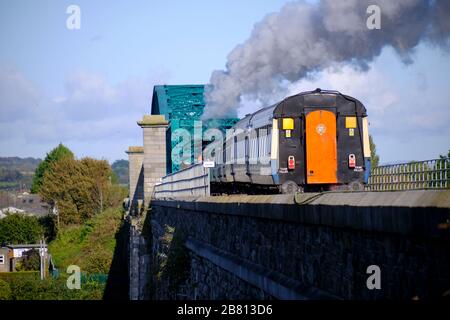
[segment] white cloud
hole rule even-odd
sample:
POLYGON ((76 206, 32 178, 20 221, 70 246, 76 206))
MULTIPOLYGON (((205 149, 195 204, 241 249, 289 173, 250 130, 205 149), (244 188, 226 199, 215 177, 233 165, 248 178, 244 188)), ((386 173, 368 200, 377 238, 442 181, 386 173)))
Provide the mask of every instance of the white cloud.
POLYGON ((116 84, 111 84, 105 76, 84 71, 76 72, 68 76, 65 83, 65 93, 51 97, 43 94, 43 90, 31 82, 17 68, 0 68, 0 144, 2 156, 35 156, 42 157, 59 142, 68 143, 69 147, 72 145, 85 155, 77 146, 90 144, 100 146, 108 144, 108 148, 101 148, 90 149, 95 157, 109 157, 113 154, 125 158, 123 152, 128 146, 130 140, 139 139, 139 129, 135 122, 145 113, 150 113, 151 98, 154 85, 166 81, 168 77, 163 71, 158 71, 147 77, 130 77, 116 84))
POLYGON ((288 90, 290 95, 295 94, 299 92, 313 90, 316 88, 336 90, 359 99, 367 108, 369 114, 376 115, 383 115, 389 108, 393 108, 395 104, 399 99, 398 93, 394 90, 388 79, 385 77, 373 66, 367 71, 361 71, 347 65, 340 68, 336 67, 332 68, 328 68, 321 72, 316 74, 314 78, 297 82, 289 86, 288 90))
POLYGON ((64 97, 59 97, 55 98, 60 109, 72 120, 85 120, 102 119, 122 115, 134 110, 140 110, 142 113, 150 111, 150 101, 154 85, 158 84, 162 81, 167 79, 167 74, 162 71, 157 72, 145 78, 135 77, 131 77, 117 84, 111 84, 103 75, 91 73, 84 71, 78 71, 68 76, 65 82, 66 94, 64 97))
POLYGON ((43 94, 36 86, 15 68, 10 66, 0 66, 0 122, 6 122, 12 119, 27 118, 34 116, 40 111, 43 94))

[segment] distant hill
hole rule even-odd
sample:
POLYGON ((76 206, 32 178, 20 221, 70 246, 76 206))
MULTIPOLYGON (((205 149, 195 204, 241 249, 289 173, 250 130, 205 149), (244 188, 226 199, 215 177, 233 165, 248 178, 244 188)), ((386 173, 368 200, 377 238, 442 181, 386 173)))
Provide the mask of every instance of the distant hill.
MULTIPOLYGON (((42 160, 40 159, 30 157, 26 158, 14 157, 0 157, 0 190, 9 191, 26 190, 30 189, 35 171, 37 167, 42 160)), ((116 175, 120 184, 127 186, 129 182, 128 177, 128 160, 116 160, 111 166, 113 171, 116 175)))
POLYGON ((12 157, 0 157, 0 190, 9 190, 30 189, 32 181, 35 171, 37 167, 41 161, 41 159, 32 158, 30 157, 26 158, 12 157))
POLYGON ((129 164, 128 160, 116 160, 111 166, 113 171, 116 175, 118 179, 119 184, 126 185, 130 184, 129 183, 129 164))

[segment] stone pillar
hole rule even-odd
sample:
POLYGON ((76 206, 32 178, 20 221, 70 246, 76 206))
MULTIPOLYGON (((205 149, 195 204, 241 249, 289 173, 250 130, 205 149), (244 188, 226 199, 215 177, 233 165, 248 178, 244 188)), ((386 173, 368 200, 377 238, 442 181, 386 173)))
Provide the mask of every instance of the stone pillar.
POLYGON ((143 164, 144 154, 144 148, 137 146, 130 146, 126 153, 128 154, 129 166, 129 181, 130 213, 132 215, 136 215, 139 210, 139 203, 142 203, 144 196, 143 188, 144 180, 143 164))
POLYGON ((166 175, 166 131, 168 127, 168 122, 163 115, 144 115, 142 120, 138 121, 138 125, 143 129, 144 158, 143 162, 144 174, 144 206, 147 208, 151 199, 155 183, 159 182, 162 177, 166 175))

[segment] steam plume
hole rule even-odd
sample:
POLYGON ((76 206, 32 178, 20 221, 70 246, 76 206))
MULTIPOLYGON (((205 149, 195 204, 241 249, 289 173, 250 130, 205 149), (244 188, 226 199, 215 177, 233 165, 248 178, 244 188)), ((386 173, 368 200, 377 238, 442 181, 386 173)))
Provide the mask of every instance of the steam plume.
POLYGON ((385 46, 391 46, 400 56, 403 62, 412 63, 411 52, 421 41, 448 48, 450 29, 450 0, 323 0, 316 4, 309 4, 302 1, 287 4, 277 13, 269 14, 260 22, 255 25, 251 37, 228 53, 226 71, 215 70, 211 75, 210 86, 205 93, 206 105, 203 119, 236 116, 240 100, 244 97, 268 102, 279 94, 287 83, 297 81, 316 72, 333 65, 350 64, 363 70, 368 68, 368 63, 378 56, 385 46), (371 15, 366 12, 369 5, 378 5, 381 10, 381 30, 369 30, 366 24, 367 18, 371 15))

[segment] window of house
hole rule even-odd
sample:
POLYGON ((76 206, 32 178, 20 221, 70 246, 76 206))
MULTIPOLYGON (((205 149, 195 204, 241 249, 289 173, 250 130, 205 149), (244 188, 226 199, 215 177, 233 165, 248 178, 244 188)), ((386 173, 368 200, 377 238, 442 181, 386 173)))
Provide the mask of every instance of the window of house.
POLYGON ((4 264, 4 255, 0 255, 0 264, 4 264))

